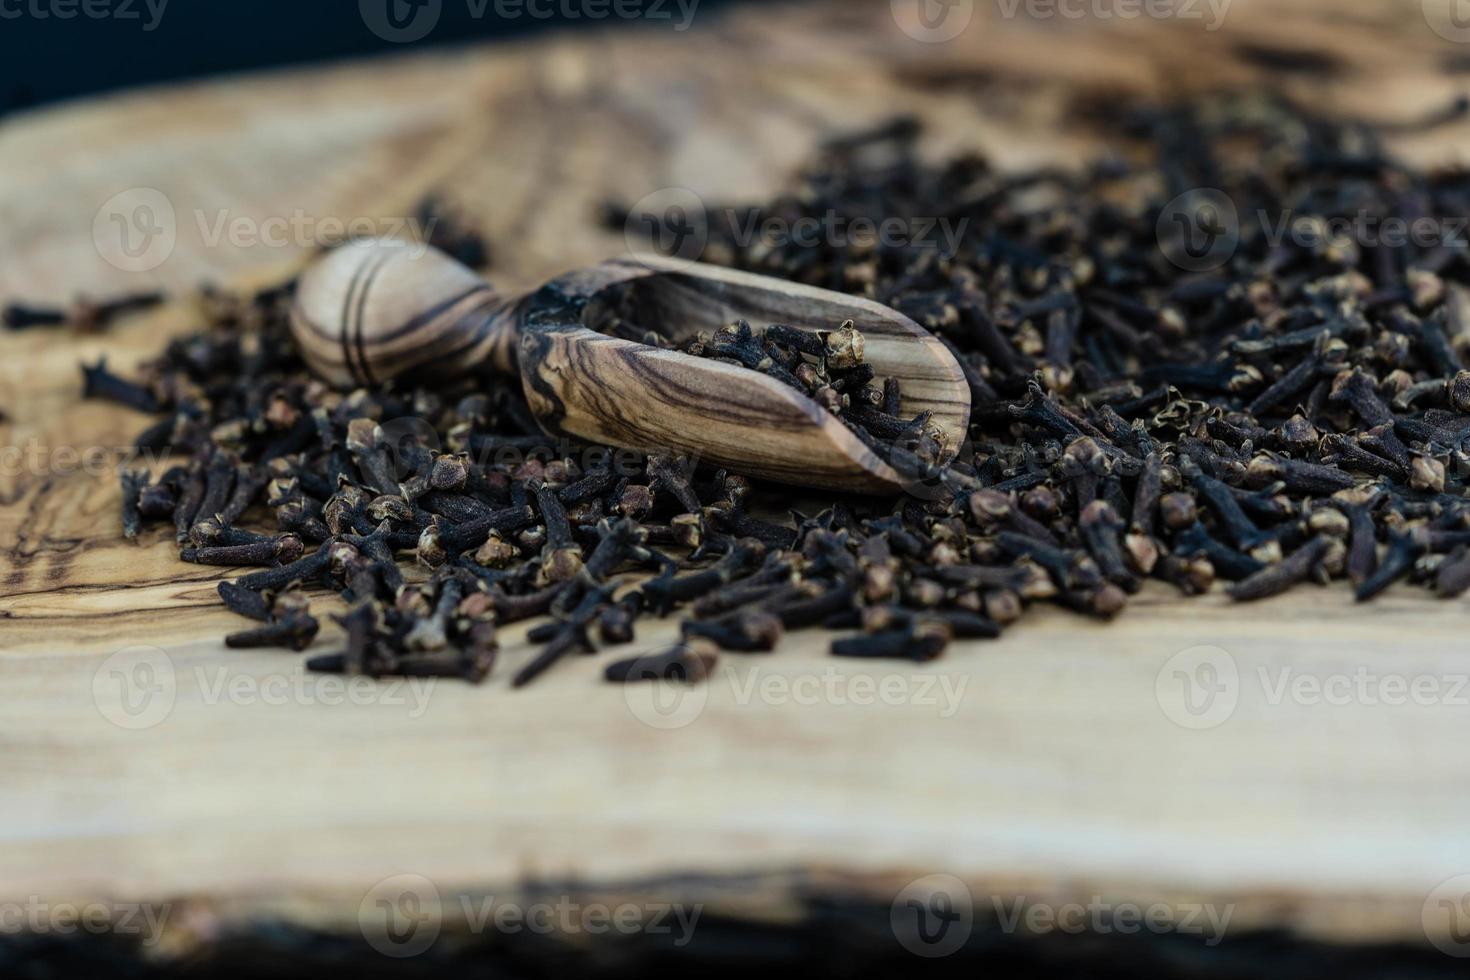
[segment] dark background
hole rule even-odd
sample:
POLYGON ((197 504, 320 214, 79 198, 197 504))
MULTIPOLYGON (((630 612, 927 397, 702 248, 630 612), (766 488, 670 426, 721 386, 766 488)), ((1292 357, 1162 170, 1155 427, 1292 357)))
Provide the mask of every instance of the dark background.
MULTIPOLYGON (((682 17, 673 0, 662 0, 668 20, 628 20, 557 16, 542 20, 525 14, 508 19, 497 16, 494 1, 443 0, 437 27, 423 40, 405 44, 383 41, 367 27, 357 0, 168 0, 155 30, 144 29, 152 18, 145 0, 0 0, 0 112, 149 83, 264 67, 369 54, 411 52, 435 45, 528 35, 554 27, 672 31, 682 17), (116 12, 125 10, 133 16, 87 17, 83 5, 116 12), (77 13, 68 20, 54 15, 69 8, 77 13)), ((692 23, 697 30, 703 20, 738 0, 699 0, 692 23)), ((586 0, 530 0, 540 11, 586 10, 586 0)), ((402 4, 406 16, 411 0, 381 0, 402 4)), ((645 10, 656 0, 640 0, 645 10)))

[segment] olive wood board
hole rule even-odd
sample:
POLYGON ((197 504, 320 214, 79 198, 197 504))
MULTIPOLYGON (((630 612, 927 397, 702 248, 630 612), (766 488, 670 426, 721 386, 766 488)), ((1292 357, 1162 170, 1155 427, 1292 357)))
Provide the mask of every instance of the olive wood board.
MULTIPOLYGON (((692 898, 768 920, 786 916, 797 881, 888 900, 918 875, 955 874, 984 910, 993 896, 1214 903, 1234 908, 1231 928, 1280 927, 1330 941, 1423 940, 1438 883, 1470 871, 1465 812, 1470 721, 1457 680, 1470 675, 1466 607, 1402 587, 1362 607, 1341 588, 1308 587, 1248 608, 1151 586, 1110 626, 1040 607, 994 643, 959 643, 932 665, 839 663, 819 632, 793 635, 770 657, 726 656, 689 724, 661 730, 599 673, 611 654, 571 660, 519 693, 506 680, 528 653, 509 630, 502 666, 484 687, 439 683, 423 705, 379 693, 360 703, 323 704, 324 684, 289 653, 225 651, 219 637, 239 624, 213 596, 220 570, 184 565, 163 530, 121 540, 115 479, 78 467, 85 448, 126 446, 147 419, 79 399, 78 362, 104 354, 123 372, 195 321, 183 302, 93 337, 41 331, 0 337, 0 443, 49 461, 0 470, 0 896, 176 902, 168 947, 179 950, 261 917, 352 929, 360 899, 386 875, 423 874, 444 890, 570 879, 647 895, 685 875, 710 884, 692 898), (141 645, 163 651, 176 683, 171 709, 152 726, 134 731, 110 722, 93 687, 116 651, 141 645), (1168 691, 1205 656, 1237 670, 1232 712, 1193 728, 1168 691), (1367 675, 1437 684, 1430 706, 1310 694, 1310 681, 1367 675)), ((620 253, 622 236, 594 230, 597 204, 679 185, 721 203, 776 192, 821 138, 909 111, 928 122, 927 152, 983 147, 1003 166, 1081 162, 1101 145, 1078 105, 1270 82, 1308 104, 1374 119, 1416 118, 1459 94, 1459 48, 1429 30, 1418 4, 1236 1, 1218 31, 1167 21, 1006 20, 979 3, 976 24, 950 44, 918 45, 896 32, 887 1, 742 8, 679 35, 650 28, 562 35, 154 89, 32 112, 0 124, 0 299, 60 300, 160 285, 179 295, 201 282, 263 282, 300 264, 306 250, 204 240, 217 216, 403 216, 429 189, 444 187, 490 229, 495 285, 513 291, 620 253), (137 186, 167 195, 180 221, 174 253, 151 273, 123 273, 100 258, 93 220, 110 196, 137 186)), ((1470 125, 1457 123, 1396 139, 1398 150, 1428 162, 1464 159, 1470 125)), ((655 648, 670 627, 648 627, 633 650, 655 648)))

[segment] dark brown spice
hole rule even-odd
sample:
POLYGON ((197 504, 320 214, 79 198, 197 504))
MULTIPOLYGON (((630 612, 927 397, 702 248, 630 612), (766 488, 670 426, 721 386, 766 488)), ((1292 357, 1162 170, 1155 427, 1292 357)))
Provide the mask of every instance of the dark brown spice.
MULTIPOLYGON (((1195 595, 1226 579, 1240 601, 1270 596, 1308 579, 1349 578, 1363 600, 1402 580, 1456 596, 1466 591, 1470 406, 1462 293, 1470 274, 1457 249, 1412 242, 1398 249, 1274 247, 1262 224, 1291 200, 1296 219, 1363 212, 1377 220, 1460 213, 1470 176, 1456 168, 1424 173, 1390 159, 1369 127, 1312 116, 1270 101, 1225 99, 1203 106, 1136 109, 1128 162, 1015 177, 970 156, 934 166, 918 154, 916 126, 892 127, 827 146, 792 191, 768 207, 789 219, 965 220, 950 244, 752 243, 715 220, 706 256, 746 270, 847 290, 912 315, 956 355, 975 400, 962 454, 940 467, 923 404, 866 361, 868 341, 852 324, 733 324, 677 344, 691 354, 724 359, 803 391, 914 480, 914 492, 895 501, 832 496, 809 499, 663 453, 645 458, 542 436, 518 391, 487 375, 436 386, 333 392, 310 375, 288 342, 289 285, 254 296, 207 295, 208 330, 173 341, 130 382, 97 365, 83 370, 88 394, 161 415, 137 442, 181 457, 154 485, 124 474, 124 527, 171 520, 191 559, 285 561, 220 592, 229 606, 289 639, 294 611, 269 598, 294 584, 338 590, 351 600, 344 651, 310 661, 312 669, 483 679, 495 663, 495 624, 551 617, 531 630, 541 648, 515 681, 522 685, 575 651, 631 641, 642 615, 680 615, 685 636, 704 634, 733 649, 771 647, 784 629, 863 628, 833 651, 853 656, 939 656, 948 637, 988 637, 1043 600, 1100 618, 1116 615, 1147 576, 1195 595), (1241 215, 1230 254, 1211 269, 1186 268, 1164 219, 1179 188, 1222 187, 1241 215), (401 568, 417 560, 428 580, 409 585, 401 568)), ((607 311, 607 332, 674 347, 657 315, 630 299, 607 311)), ((652 675, 706 676, 713 657, 681 645, 652 675)), ((440 241, 477 261, 474 234, 452 226, 440 241)))
POLYGON ((625 683, 670 680, 693 684, 701 683, 709 677, 718 661, 718 655, 696 641, 692 643, 680 644, 663 653, 617 661, 607 666, 604 676, 608 682, 625 683))
POLYGON ((314 639, 319 629, 319 622, 309 615, 295 614, 260 627, 230 634, 225 639, 226 645, 231 648, 284 647, 297 651, 305 650, 314 639))

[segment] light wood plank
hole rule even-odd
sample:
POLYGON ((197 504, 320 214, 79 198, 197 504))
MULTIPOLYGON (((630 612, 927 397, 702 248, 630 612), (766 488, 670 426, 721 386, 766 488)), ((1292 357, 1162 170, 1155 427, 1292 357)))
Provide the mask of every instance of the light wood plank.
MULTIPOLYGON (((1108 628, 1049 609, 1032 614, 994 645, 962 644, 928 667, 848 665, 826 658, 821 636, 796 636, 771 658, 726 658, 697 718, 672 732, 648 726, 598 674, 600 657, 572 662, 516 696, 504 687, 519 648, 487 687, 435 686, 421 713, 376 688, 376 704, 318 704, 330 679, 305 675, 289 654, 224 652, 217 639, 234 621, 213 603, 211 571, 181 565, 166 534, 129 546, 118 537, 114 480, 62 468, 59 452, 123 445, 147 420, 78 402, 77 360, 105 352, 124 369, 192 321, 176 307, 98 338, 0 336, 0 443, 41 447, 49 466, 0 472, 0 813, 0 897, 120 897, 193 903, 169 934, 176 949, 264 912, 352 929, 360 896, 380 878, 409 871, 452 888, 512 889, 523 877, 578 877, 598 889, 695 873, 700 899, 767 917, 793 914, 784 898, 811 881, 888 900, 914 876, 942 871, 963 877, 979 906, 1021 892, 1045 902, 1099 895, 1234 905, 1233 929, 1273 923, 1325 938, 1422 938, 1427 896, 1439 881, 1470 871, 1464 812, 1466 710, 1453 686, 1470 671, 1465 607, 1398 590, 1362 609, 1340 589, 1308 589, 1246 610, 1217 597, 1185 602, 1154 588, 1108 628), (129 732, 105 718, 93 683, 111 654, 140 643, 161 649, 178 685, 173 707, 155 727, 129 732), (1195 731, 1169 720, 1170 657, 1203 644, 1228 651, 1239 674, 1238 706, 1218 727, 1195 731), (1283 675, 1425 679, 1439 690, 1433 705, 1271 703, 1283 675), (905 704, 850 704, 861 678, 900 685, 905 704), (215 696, 218 683, 285 690, 285 703, 215 696), (828 685, 837 692, 800 704, 784 685, 828 685), (922 701, 945 693, 961 692, 952 714, 922 701)), ((1279 81, 1306 102, 1377 118, 1415 116, 1459 91, 1439 60, 1457 50, 1428 31, 1416 4, 1235 3, 1218 33, 1158 21, 1078 25, 990 20, 949 46, 914 46, 895 32, 885 3, 841 2, 806 8, 760 8, 677 38, 651 31, 565 37, 139 93, 33 114, 0 128, 0 298, 64 299, 159 283, 180 291, 204 279, 264 279, 301 261, 301 248, 205 247, 195 215, 401 216, 430 186, 449 185, 488 223, 497 250, 493 279, 508 291, 619 253, 622 236, 588 229, 599 201, 684 185, 719 203, 773 192, 825 134, 911 110, 930 121, 933 153, 981 145, 1006 166, 1082 159, 1100 135, 1066 111, 1078 94, 1174 91, 1265 79, 1243 42, 1334 52, 1343 64, 1332 83, 1302 72, 1279 81), (183 218, 174 256, 148 275, 107 266, 91 240, 98 206, 133 185, 159 188, 183 218)), ((1463 158, 1470 128, 1459 124, 1399 141, 1420 160, 1463 158)))

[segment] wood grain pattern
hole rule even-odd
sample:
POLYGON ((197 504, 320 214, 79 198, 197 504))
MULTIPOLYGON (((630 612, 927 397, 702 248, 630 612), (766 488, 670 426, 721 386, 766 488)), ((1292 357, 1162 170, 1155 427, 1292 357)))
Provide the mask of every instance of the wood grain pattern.
POLYGON ((303 272, 291 312, 291 330, 307 363, 328 382, 344 388, 381 383, 396 378, 451 378, 489 362, 504 372, 513 372, 517 328, 510 312, 515 303, 501 297, 474 272, 422 243, 382 239, 356 241, 328 253, 303 272))
POLYGON ((953 456, 968 429, 970 394, 962 372, 948 348, 912 320, 883 305, 865 299, 715 266, 697 265, 670 258, 644 256, 637 263, 657 272, 639 283, 660 323, 681 325, 683 335, 713 329, 741 318, 757 325, 781 323, 807 330, 830 330, 849 320, 865 338, 865 358, 879 376, 900 381, 905 414, 912 415, 927 411, 942 434, 942 446, 947 456, 953 456))
MULTIPOLYGON (((98 338, 35 333, 0 337, 0 402, 7 455, 0 473, 0 813, 0 898, 175 900, 166 949, 180 952, 264 917, 353 930, 358 902, 378 879, 411 871, 451 888, 507 889, 527 876, 621 883, 647 897, 684 872, 729 880, 697 895, 733 913, 779 922, 799 888, 851 889, 886 900, 914 876, 943 871, 963 878, 980 909, 1021 896, 1042 903, 1102 896, 1234 906, 1233 931, 1269 925, 1345 942, 1384 937, 1423 943, 1435 885, 1470 871, 1464 811, 1466 713, 1448 691, 1467 672, 1465 607, 1395 590, 1365 609, 1339 589, 1306 589, 1244 611, 1215 596, 1189 602, 1153 589, 1108 628, 1045 609, 990 646, 962 644, 934 666, 877 670, 832 662, 819 636, 795 636, 772 658, 730 661, 694 722, 672 732, 651 727, 597 680, 598 659, 578 659, 516 697, 503 684, 527 652, 513 644, 489 688, 436 687, 421 713, 409 697, 323 704, 327 690, 288 655, 226 652, 216 638, 236 624, 213 600, 214 571, 182 565, 163 532, 128 546, 116 526, 117 486, 107 465, 88 473, 85 450, 124 446, 147 420, 78 400, 77 360, 107 354, 121 371, 196 322, 182 303, 98 338), (101 713, 93 684, 111 653, 141 643, 163 651, 179 681, 171 711, 152 729, 122 730, 101 713), (1214 729, 1174 725, 1158 698, 1173 655, 1204 644, 1229 652, 1241 683, 1234 712, 1214 729), (1439 684, 1431 705, 1275 696, 1282 681, 1359 675, 1439 684), (857 704, 860 687, 892 676, 909 696, 857 704), (940 684, 965 691, 945 715, 940 684)), ((949 45, 914 45, 894 31, 886 3, 838 2, 743 13, 677 37, 650 31, 577 36, 139 93, 17 118, 0 129, 0 299, 64 300, 158 283, 180 291, 204 279, 264 279, 298 266, 308 249, 203 241, 194 215, 397 215, 437 184, 455 188, 490 228, 497 284, 518 291, 618 253, 622 242, 591 227, 598 201, 684 185, 714 201, 759 198, 779 188, 822 136, 908 110, 930 123, 932 153, 983 145, 1003 167, 1086 159, 1104 128, 1085 111, 1125 96, 1269 81, 1308 104, 1382 120, 1418 116, 1461 92, 1463 50, 1429 31, 1417 4, 1236 1, 1220 31, 1152 20, 1084 24, 1001 19, 980 3, 977 27, 949 45), (111 195, 135 185, 160 189, 183 218, 171 259, 145 274, 108 266, 92 240, 93 218, 111 195), (1327 70, 1272 69, 1262 49, 1323 55, 1327 70)), ((1395 138, 1396 149, 1424 162, 1466 158, 1470 127, 1455 124, 1395 138)))

